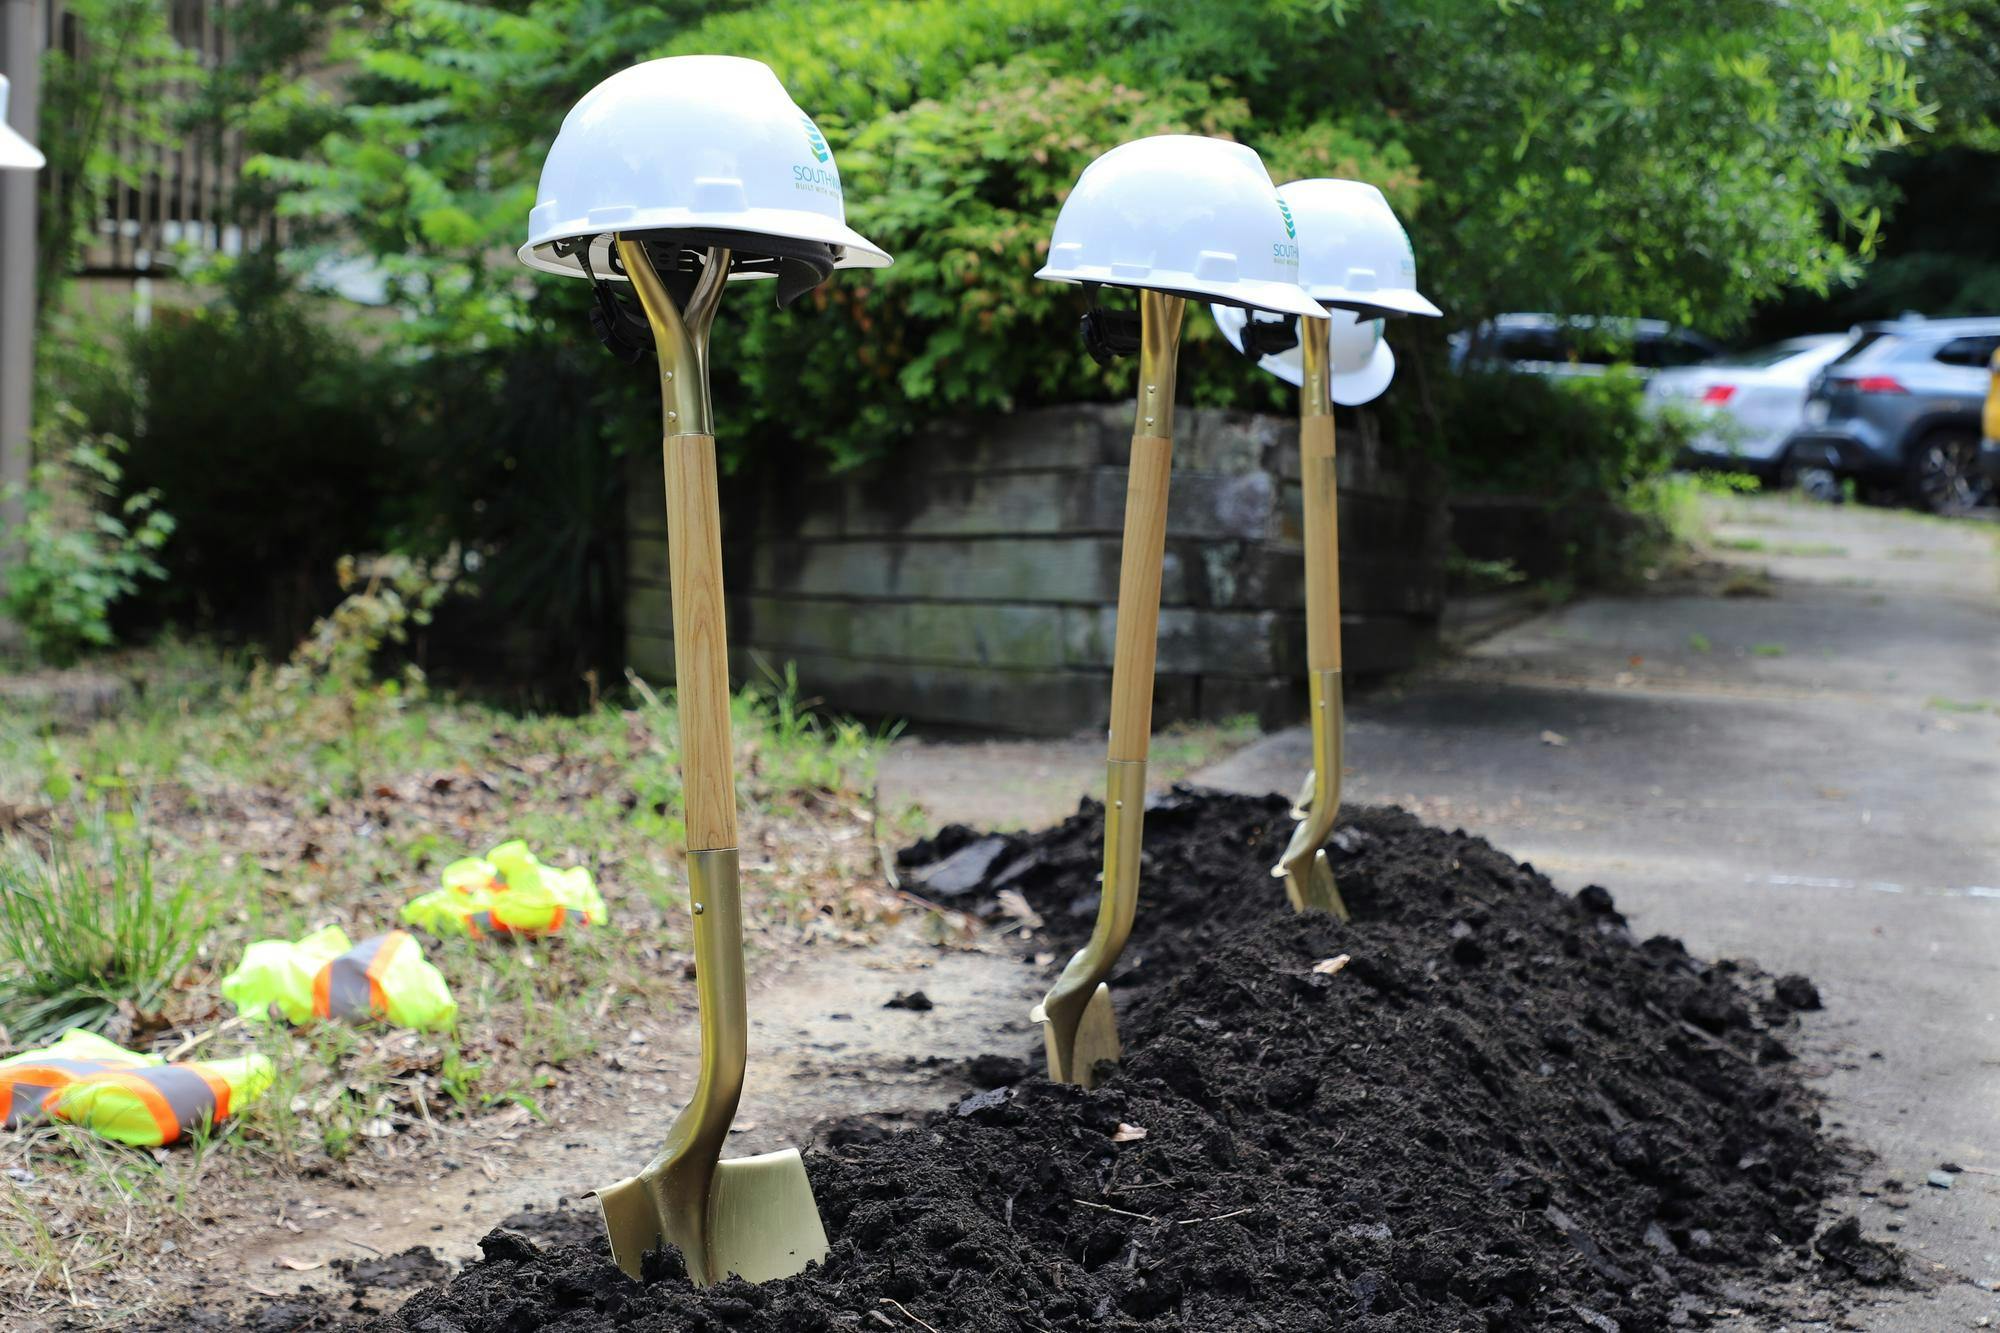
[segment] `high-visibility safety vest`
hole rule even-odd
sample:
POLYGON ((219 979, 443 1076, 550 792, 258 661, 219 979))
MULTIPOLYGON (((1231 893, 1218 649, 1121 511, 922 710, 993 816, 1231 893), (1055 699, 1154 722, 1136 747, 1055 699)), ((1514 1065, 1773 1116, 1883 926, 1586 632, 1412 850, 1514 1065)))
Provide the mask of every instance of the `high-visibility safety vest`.
POLYGON ((397 1026, 425 1030, 450 1028, 455 1021, 458 1007, 442 974, 424 958, 420 943, 406 931, 392 931, 353 945, 339 926, 329 926, 297 941, 263 940, 250 945, 241 964, 220 983, 222 992, 248 1021, 266 1021, 274 1011, 296 1025, 315 1018, 351 1022, 380 1019, 397 1026))
POLYGON ((0 1108, 4 1109, 4 1128, 17 1128, 45 1117, 67 1122, 116 1141, 139 1146, 163 1146, 223 1120, 258 1097, 272 1084, 272 1063, 262 1055, 169 1064, 158 1057, 130 1051, 82 1029, 70 1029, 54 1044, 0 1061, 0 1108))
POLYGON ((587 867, 561 869, 541 864, 523 840, 499 844, 483 857, 466 858, 446 866, 441 877, 443 887, 413 898, 402 910, 403 921, 439 935, 462 934, 478 938, 500 934, 542 935, 603 922, 608 912, 587 867))

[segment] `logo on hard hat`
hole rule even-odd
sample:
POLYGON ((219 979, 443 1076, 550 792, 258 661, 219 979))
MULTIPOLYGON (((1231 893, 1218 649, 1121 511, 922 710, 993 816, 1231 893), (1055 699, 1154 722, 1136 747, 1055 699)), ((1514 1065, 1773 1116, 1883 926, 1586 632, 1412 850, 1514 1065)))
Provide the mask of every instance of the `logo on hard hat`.
POLYGON ((801 117, 805 129, 809 146, 816 160, 823 163, 830 159, 830 150, 823 136, 809 117, 801 117))
POLYGON ((1296 233, 1295 222, 1291 211, 1283 198, 1279 197, 1277 202, 1284 220, 1288 238, 1296 240, 1296 233))

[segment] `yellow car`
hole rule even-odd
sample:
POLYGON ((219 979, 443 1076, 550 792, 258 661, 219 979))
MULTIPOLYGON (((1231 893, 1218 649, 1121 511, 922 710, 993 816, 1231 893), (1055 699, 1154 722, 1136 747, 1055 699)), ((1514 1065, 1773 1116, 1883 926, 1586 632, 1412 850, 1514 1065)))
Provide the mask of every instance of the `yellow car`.
POLYGON ((1991 363, 1992 376, 1982 416, 1983 434, 1981 462, 1992 489, 2000 490, 2000 349, 1996 349, 1991 363))

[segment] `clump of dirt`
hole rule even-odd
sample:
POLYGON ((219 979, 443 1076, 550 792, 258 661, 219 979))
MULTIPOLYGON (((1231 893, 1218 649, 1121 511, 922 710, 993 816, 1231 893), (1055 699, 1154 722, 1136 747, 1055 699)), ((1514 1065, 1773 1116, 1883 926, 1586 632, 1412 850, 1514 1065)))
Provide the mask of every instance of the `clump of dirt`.
MULTIPOLYGON (((1293 915, 1269 871, 1292 829, 1284 801, 1178 791, 1149 810, 1140 921, 1113 990, 1128 1058, 1098 1091, 1050 1084, 1037 1074, 989 1087, 906 1132, 831 1133, 806 1159, 833 1248, 825 1266, 779 1283, 692 1288, 674 1252, 651 1256, 643 1283, 621 1277, 586 1214, 568 1213, 533 1239, 514 1232, 489 1237, 486 1258, 404 1306, 397 1326, 419 1333, 483 1333, 527 1329, 822 1333, 843 1329, 1078 1330, 1656 1330, 1702 1324, 1726 1282, 1733 1307, 1758 1280, 1888 1276, 1894 1256, 1837 1227, 1814 1249, 1820 1203, 1843 1164, 1786 1062, 1778 1033, 1793 1008, 1750 970, 1695 960, 1673 939, 1635 940, 1602 888, 1570 898, 1474 836, 1426 827, 1394 809, 1353 810, 1328 850, 1353 922, 1293 915)), ((1057 828, 994 849, 972 897, 1018 891, 1060 938, 1081 939, 1093 913, 1102 812, 1092 804, 1057 828)), ((972 844, 958 836, 909 857, 919 865, 972 844)))
POLYGON ((396 1291, 433 1283, 450 1274, 452 1267, 427 1246, 414 1246, 397 1253, 359 1260, 335 1259, 331 1265, 333 1272, 357 1294, 372 1291, 396 1291))

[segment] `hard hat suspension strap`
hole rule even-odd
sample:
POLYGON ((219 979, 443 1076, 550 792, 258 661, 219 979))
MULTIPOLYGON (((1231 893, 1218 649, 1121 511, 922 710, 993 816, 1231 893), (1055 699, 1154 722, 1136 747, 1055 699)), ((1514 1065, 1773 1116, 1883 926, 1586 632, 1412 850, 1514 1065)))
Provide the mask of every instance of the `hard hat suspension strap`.
POLYGON ((1276 320, 1259 320, 1257 311, 1249 309, 1242 334, 1242 349, 1245 355, 1255 359, 1288 351, 1301 345, 1296 316, 1282 316, 1276 320))
POLYGON ((642 312, 634 309, 630 301, 619 297, 609 281, 598 277, 591 264, 591 253, 596 237, 584 237, 579 240, 558 242, 555 248, 559 257, 574 252, 591 283, 595 300, 589 316, 593 332, 610 352, 625 364, 636 365, 651 351, 653 344, 651 329, 642 312))

